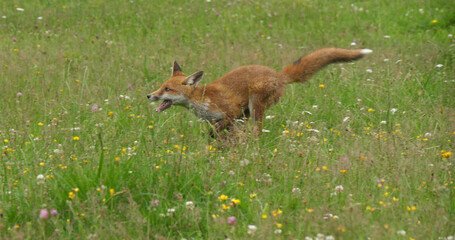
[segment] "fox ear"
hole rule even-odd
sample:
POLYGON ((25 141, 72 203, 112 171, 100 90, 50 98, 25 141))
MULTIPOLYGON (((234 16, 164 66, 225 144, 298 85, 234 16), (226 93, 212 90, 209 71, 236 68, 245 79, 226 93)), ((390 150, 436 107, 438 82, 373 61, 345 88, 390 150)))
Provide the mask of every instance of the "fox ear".
POLYGON ((195 73, 194 73, 185 79, 185 81, 181 84, 185 85, 189 85, 194 87, 198 86, 197 85, 202 79, 204 73, 203 71, 199 71, 195 73))
POLYGON ((179 76, 184 76, 183 72, 181 68, 177 62, 178 61, 174 61, 172 71, 172 76, 176 76, 181 75, 179 76))

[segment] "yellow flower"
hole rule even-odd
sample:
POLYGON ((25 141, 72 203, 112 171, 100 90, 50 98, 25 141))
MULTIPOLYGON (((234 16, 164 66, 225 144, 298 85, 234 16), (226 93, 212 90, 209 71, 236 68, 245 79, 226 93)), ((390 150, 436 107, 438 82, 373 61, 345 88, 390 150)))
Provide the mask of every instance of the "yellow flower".
POLYGON ((4 143, 8 143, 10 141, 8 139, 4 139, 4 143))
POLYGON ((445 152, 441 154, 443 155, 442 156, 446 158, 448 158, 453 154, 450 152, 445 152))
POLYGON ((69 195, 68 195, 70 199, 74 199, 76 196, 77 195, 73 192, 69 192, 69 195))
POLYGON ((326 166, 324 166, 321 168, 325 171, 329 170, 328 169, 328 167, 326 166))
POLYGON ((112 112, 111 110, 109 113, 108 111, 108 116, 113 116, 114 114, 113 110, 112 112))
POLYGON ((276 223, 277 228, 282 228, 282 224, 280 223, 276 223))
POLYGON ((438 21, 436 19, 431 22, 434 24, 438 22, 438 21))
POLYGON ((228 196, 227 196, 223 194, 223 196, 222 194, 219 198, 218 196, 218 200, 222 201, 223 200, 227 200, 228 198, 228 196))
POLYGON ((73 138, 74 141, 78 141, 80 138, 76 136, 74 137, 73 138))
POLYGON ((222 206, 224 210, 228 210, 230 207, 224 204, 222 204, 222 206))
POLYGON ((18 49, 14 49, 14 52, 18 52, 20 50, 18 49))
POLYGON ((265 214, 263 214, 262 217, 262 219, 267 219, 268 216, 265 214))
POLYGON ((323 84, 319 84, 319 88, 325 88, 325 85, 323 84))
POLYGON ((41 121, 40 123, 39 121, 38 126, 43 126, 44 125, 41 121))
POLYGON ((339 171, 341 172, 339 173, 346 174, 347 172, 347 170, 343 169, 339 171))
POLYGON ((115 194, 115 190, 111 188, 109 191, 110 195, 114 195, 115 194))
POLYGON ((374 112, 375 110, 371 108, 370 109, 369 107, 368 112, 374 112))

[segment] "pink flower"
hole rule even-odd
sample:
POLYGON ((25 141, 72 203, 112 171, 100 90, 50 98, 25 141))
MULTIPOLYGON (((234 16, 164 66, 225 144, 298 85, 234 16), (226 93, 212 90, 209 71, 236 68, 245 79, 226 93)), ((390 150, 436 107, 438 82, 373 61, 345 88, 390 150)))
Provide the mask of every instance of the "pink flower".
POLYGON ((234 216, 230 216, 232 217, 228 217, 228 224, 231 225, 235 225, 236 223, 236 217, 234 216))
POLYGON ((58 211, 55 209, 51 209, 50 212, 51 215, 56 216, 58 215, 58 211))
POLYGON ((42 219, 48 219, 49 217, 49 213, 47 209, 41 209, 40 211, 39 218, 42 219))
POLYGON ((234 175, 235 173, 232 169, 231 171, 230 169, 229 174, 234 175))
POLYGON ((91 111, 93 112, 97 112, 98 110, 98 106, 97 105, 93 105, 91 111))
POLYGON ((226 183, 226 181, 224 179, 221 183, 222 186, 223 184, 223 187, 226 183))
POLYGON ((17 41, 17 38, 15 38, 11 39, 15 42, 17 41))

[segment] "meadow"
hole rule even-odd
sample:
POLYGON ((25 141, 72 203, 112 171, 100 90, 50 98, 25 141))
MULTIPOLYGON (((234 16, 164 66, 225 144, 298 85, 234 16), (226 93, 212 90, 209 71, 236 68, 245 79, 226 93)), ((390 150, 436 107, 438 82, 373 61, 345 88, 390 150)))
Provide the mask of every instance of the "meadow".
POLYGON ((455 44, 455 4, 444 0, 421 1, 413 0, 392 1, 228 0, 151 1, 133 0, 34 1, 0 0, 0 163, 0 239, 416 239, 455 239, 455 161, 455 44), (373 49, 373 53, 354 63, 334 64, 322 70, 306 83, 289 85, 285 95, 279 103, 266 111, 263 135, 254 136, 250 121, 238 126, 242 129, 217 140, 209 137, 210 125, 198 119, 184 108, 173 107, 161 113, 154 113, 157 104, 149 101, 145 95, 155 90, 169 77, 173 61, 177 60, 186 75, 204 69, 205 74, 201 84, 207 84, 236 67, 251 64, 261 64, 280 70, 303 55, 322 47, 361 48, 373 49))

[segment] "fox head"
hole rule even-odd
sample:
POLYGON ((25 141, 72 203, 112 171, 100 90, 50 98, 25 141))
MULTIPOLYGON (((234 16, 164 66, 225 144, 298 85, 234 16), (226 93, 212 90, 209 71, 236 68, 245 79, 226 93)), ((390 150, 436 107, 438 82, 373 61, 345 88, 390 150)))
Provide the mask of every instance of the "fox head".
POLYGON ((173 105, 179 105, 183 106, 188 107, 189 103, 189 97, 199 83, 203 76, 203 71, 199 71, 187 77, 183 72, 181 68, 175 60, 174 62, 171 77, 163 83, 161 87, 157 90, 147 95, 147 98, 153 101, 158 101, 163 100, 163 102, 156 108, 156 112, 161 112, 165 110, 173 105))

